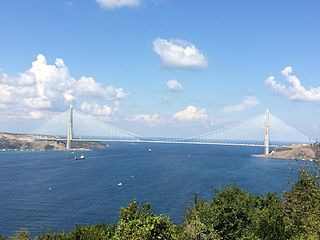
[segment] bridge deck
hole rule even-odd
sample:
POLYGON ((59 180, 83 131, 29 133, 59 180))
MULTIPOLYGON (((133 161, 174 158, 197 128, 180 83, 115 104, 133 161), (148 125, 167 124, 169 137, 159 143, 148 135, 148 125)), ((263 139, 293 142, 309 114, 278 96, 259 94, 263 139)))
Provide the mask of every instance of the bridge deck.
MULTIPOLYGON (((189 141, 173 140, 175 139, 169 140, 143 140, 115 139, 101 139, 91 138, 93 139, 87 138, 89 139, 72 139, 72 141, 81 141, 86 142, 84 141, 97 142, 117 142, 138 143, 149 143, 170 144, 184 144, 205 145, 212 145, 233 146, 239 146, 258 147, 263 147, 266 145, 262 144, 238 143, 218 142, 193 141, 189 141)), ((41 138, 37 137, 37 139, 46 140, 67 141, 67 138, 41 138)), ((268 145, 271 147, 278 147, 280 146, 284 147, 288 147, 292 144, 272 144, 272 143, 268 145)))

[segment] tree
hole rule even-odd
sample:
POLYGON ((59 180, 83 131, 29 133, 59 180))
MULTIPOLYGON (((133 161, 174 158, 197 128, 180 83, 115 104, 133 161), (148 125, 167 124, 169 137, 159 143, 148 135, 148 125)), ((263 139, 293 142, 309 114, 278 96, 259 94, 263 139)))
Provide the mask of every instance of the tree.
POLYGON ((120 214, 120 218, 113 239, 118 240, 129 240, 127 239, 137 240, 168 239, 177 239, 177 232, 174 225, 169 218, 163 215, 156 216, 150 209, 151 205, 147 204, 142 205, 139 209, 137 201, 132 201, 127 208, 122 208, 120 214))
MULTIPOLYGON (((293 185, 291 191, 284 194, 285 206, 285 214, 286 212, 285 220, 287 227, 287 231, 293 236, 297 239, 320 239, 320 180, 318 172, 308 173, 307 168, 300 169, 300 177, 298 181, 293 185)), ((316 162, 316 170, 318 166, 316 162)))
POLYGON ((209 203, 199 199, 197 192, 194 196, 194 205, 192 209, 192 207, 187 209, 186 217, 184 221, 185 225, 184 234, 185 239, 204 240, 217 240, 221 239, 218 233, 214 228, 213 224, 210 221, 210 208, 209 203))
POLYGON ((248 232, 244 235, 249 234, 250 236, 254 236, 258 239, 272 240, 274 239, 281 240, 288 239, 288 236, 285 230, 285 224, 284 219, 285 213, 283 209, 284 204, 282 200, 274 193, 268 193, 264 196, 259 196, 259 203, 256 208, 252 216, 251 224, 248 228, 248 232))
POLYGON ((111 239, 114 235, 115 231, 115 227, 114 225, 110 225, 98 224, 99 225, 89 226, 79 226, 74 229, 69 235, 68 233, 68 239, 83 240, 107 240, 111 239))
POLYGON ((254 196, 235 186, 229 186, 216 194, 210 202, 205 202, 201 200, 195 195, 194 207, 188 211, 185 221, 185 230, 187 239, 244 239, 275 239, 279 240, 288 238, 285 232, 285 224, 283 220, 284 215, 283 206, 283 201, 273 193, 269 193, 265 196, 254 196))

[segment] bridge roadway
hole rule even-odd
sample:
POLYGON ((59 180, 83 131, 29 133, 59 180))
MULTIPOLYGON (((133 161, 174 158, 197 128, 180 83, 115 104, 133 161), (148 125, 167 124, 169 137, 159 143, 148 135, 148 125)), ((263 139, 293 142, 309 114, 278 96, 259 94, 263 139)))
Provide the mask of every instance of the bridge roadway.
MULTIPOLYGON (((139 143, 149 143, 170 144, 184 144, 205 145, 212 145, 233 146, 238 146, 259 147, 265 147, 265 145, 263 144, 251 143, 243 143, 239 141, 237 142, 213 142, 199 141, 195 141, 179 139, 168 139, 164 140, 156 139, 110 139, 90 138, 76 138, 71 140, 73 141, 102 142, 118 142, 139 143)), ((47 140, 66 141, 67 141, 67 138, 41 138, 37 137, 37 139, 47 140)), ((269 146, 272 147, 289 147, 291 144, 286 143, 282 144, 274 144, 270 143, 269 146)))
POLYGON ((144 137, 121 129, 113 126, 98 119, 93 116, 85 114, 78 110, 74 109, 71 105, 69 111, 62 113, 34 130, 31 134, 39 138, 43 137, 47 139, 66 141, 66 145, 67 149, 71 149, 72 141, 89 141, 122 142, 142 143, 183 144, 197 144, 235 146, 243 146, 264 147, 265 156, 269 154, 269 147, 284 146, 289 146, 293 144, 306 143, 312 143, 315 142, 301 132, 270 113, 268 109, 265 114, 261 115, 250 120, 220 129, 215 130, 204 134, 187 138, 174 138, 144 137), (64 134, 67 129, 67 135, 64 134))

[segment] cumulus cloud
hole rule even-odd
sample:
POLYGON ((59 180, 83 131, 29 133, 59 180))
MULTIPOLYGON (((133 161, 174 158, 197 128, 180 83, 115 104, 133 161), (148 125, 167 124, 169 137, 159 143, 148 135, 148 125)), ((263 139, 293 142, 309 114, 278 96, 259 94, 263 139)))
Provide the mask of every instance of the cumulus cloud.
POLYGON ((100 106, 99 104, 95 103, 91 103, 83 102, 81 106, 81 110, 84 112, 92 114, 96 116, 104 117, 109 116, 113 113, 113 110, 110 106, 106 105, 100 106))
POLYGON ((160 38, 156 38, 153 42, 153 49, 160 57, 167 66, 174 68, 196 69, 205 68, 207 67, 207 61, 204 55, 192 44, 182 40, 169 40, 160 38))
POLYGON ((125 7, 136 7, 140 5, 140 0, 96 0, 96 1, 102 8, 107 9, 113 9, 125 7))
POLYGON ((206 112, 206 109, 199 109, 196 107, 191 105, 187 107, 183 110, 174 114, 173 117, 173 119, 184 122, 193 121, 203 121, 208 120, 208 116, 206 112))
POLYGON ((241 102, 237 104, 231 105, 224 107, 223 111, 226 112, 239 112, 252 108, 256 106, 260 103, 258 99, 256 97, 252 96, 246 96, 241 102))
MULTIPOLYGON (((36 59, 32 64, 31 68, 21 74, 12 77, 5 73, 0 73, 0 104, 8 109, 12 107, 18 111, 26 113, 34 119, 42 115, 35 112, 46 111, 58 111, 66 109, 71 104, 79 105, 87 99, 95 99, 104 104, 107 101, 113 101, 116 106, 115 110, 119 108, 119 100, 128 95, 122 88, 117 88, 113 86, 101 87, 103 86, 91 77, 82 76, 78 81, 70 75, 69 70, 62 59, 57 58, 54 64, 48 64, 44 55, 39 54, 36 59)), ((92 110, 92 114, 103 115, 109 115, 106 105, 99 108, 95 105, 85 108, 92 110)))
POLYGON ((167 88, 168 86, 169 91, 175 92, 179 92, 182 91, 183 88, 181 84, 176 80, 169 80, 166 82, 167 88))
POLYGON ((26 107, 33 109, 47 109, 51 108, 52 105, 50 100, 47 99, 49 98, 43 97, 30 97, 28 98, 23 98, 22 101, 23 106, 26 107))
POLYGON ((292 76, 293 69, 290 65, 281 71, 281 73, 284 77, 288 83, 288 85, 283 84, 278 82, 274 76, 270 76, 265 80, 265 84, 272 89, 275 93, 286 97, 291 100, 296 100, 312 102, 320 103, 320 87, 311 87, 307 89, 301 84, 301 82, 297 76, 293 75, 292 76))
POLYGON ((162 124, 164 121, 160 115, 158 114, 152 114, 154 115, 146 114, 142 114, 134 116, 131 120, 134 121, 146 123, 152 126, 162 124))
POLYGON ((77 81, 76 88, 78 94, 84 96, 92 96, 92 95, 101 97, 105 99, 106 100, 110 100, 119 99, 123 98, 128 95, 122 88, 116 88, 112 86, 108 86, 107 88, 102 88, 98 82, 97 82, 92 78, 83 76, 77 81))

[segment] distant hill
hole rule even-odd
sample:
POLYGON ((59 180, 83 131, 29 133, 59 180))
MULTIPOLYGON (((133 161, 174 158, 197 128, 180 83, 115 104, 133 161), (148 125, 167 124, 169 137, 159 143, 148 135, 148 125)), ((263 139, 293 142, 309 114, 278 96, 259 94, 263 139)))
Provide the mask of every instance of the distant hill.
MULTIPOLYGON (((0 149, 11 150, 23 150, 25 151, 29 150, 40 151, 51 151, 49 150, 57 151, 61 151, 66 150, 66 141, 63 141, 51 139, 36 139, 29 135, 23 134, 0 133, 0 149)), ((107 145, 100 142, 88 142, 85 141, 81 142, 73 142, 72 144, 74 149, 88 149, 101 148, 105 148, 107 145)))

